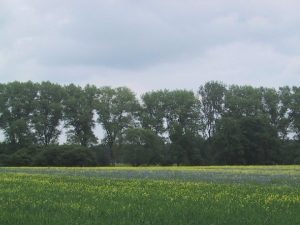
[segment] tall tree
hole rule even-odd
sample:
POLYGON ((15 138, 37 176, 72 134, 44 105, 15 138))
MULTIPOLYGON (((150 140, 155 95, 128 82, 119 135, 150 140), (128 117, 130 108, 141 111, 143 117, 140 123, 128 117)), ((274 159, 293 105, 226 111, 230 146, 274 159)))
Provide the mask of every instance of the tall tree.
POLYGON ((72 84, 65 87, 65 96, 63 100, 64 110, 64 117, 65 127, 69 129, 67 133, 69 143, 77 143, 83 146, 88 146, 92 144, 97 143, 97 139, 93 131, 93 129, 95 126, 94 110, 95 106, 94 106, 96 95, 97 89, 96 87, 87 85, 83 89, 80 87, 72 84))
POLYGON ((243 136, 242 142, 245 152, 245 158, 247 164, 272 164, 277 163, 280 157, 279 152, 280 144, 278 134, 276 128, 271 125, 266 121, 264 117, 245 117, 240 120, 240 125, 243 136))
POLYGON ((158 90, 160 91, 156 91, 148 92, 142 95, 142 109, 141 109, 139 117, 143 128, 152 130, 152 131, 161 136, 166 132, 166 122, 165 111, 166 109, 165 98, 167 91, 168 90, 158 90))
POLYGON ((273 127, 277 127, 279 119, 279 110, 280 104, 279 106, 280 100, 279 93, 273 88, 261 88, 262 94, 262 100, 263 108, 263 112, 273 127))
POLYGON ((197 99, 192 91, 182 90, 173 90, 175 91, 170 91, 166 93, 165 100, 165 112, 167 128, 170 135, 173 131, 174 127, 178 127, 179 126, 183 133, 189 132, 194 133, 198 133, 200 126, 200 103, 198 99, 197 99))
POLYGON ((108 147, 110 156, 113 164, 116 159, 113 148, 116 140, 119 136, 120 138, 125 130, 130 127, 134 127, 136 123, 137 113, 140 107, 135 95, 131 90, 125 87, 120 87, 115 89, 108 87, 103 87, 98 90, 97 99, 96 109, 98 116, 98 121, 102 126, 105 132, 104 142, 108 147))
POLYGON ((243 117, 237 118, 224 116, 218 122, 216 134, 214 140, 214 150, 216 162, 222 164, 272 164, 277 163, 280 157, 279 149, 280 145, 276 129, 270 125, 271 124, 262 117, 243 117))
POLYGON ((182 90, 177 90, 171 91, 165 90, 161 91, 148 92, 141 97, 143 101, 142 108, 142 114, 141 119, 142 126, 146 129, 150 129, 161 136, 169 136, 169 138, 175 127, 180 128, 184 134, 188 130, 191 132, 196 133, 199 131, 201 123, 200 122, 200 103, 192 91, 182 90))
POLYGON ((200 96, 202 106, 201 107, 203 121, 205 126, 205 128, 203 131, 203 135, 208 137, 209 140, 213 135, 215 131, 216 122, 221 116, 224 111, 224 98, 226 90, 226 89, 225 85, 219 82, 213 81, 209 81, 211 82, 207 82, 204 86, 200 86, 199 89, 198 93, 200 96))
POLYGON ((0 130, 4 130, 3 129, 5 125, 5 120, 3 114, 5 113, 6 105, 6 85, 0 83, 0 130))
POLYGON ((213 142, 213 163, 224 164, 246 164, 245 151, 242 142, 243 137, 241 128, 239 123, 239 119, 234 118, 226 116, 217 121, 216 131, 213 142))
POLYGON ((273 127, 277 129, 278 133, 282 140, 286 140, 288 136, 290 123, 290 119, 288 114, 290 105, 290 88, 288 87, 282 87, 277 91, 276 89, 272 88, 261 88, 262 94, 263 112, 265 116, 273 127))
POLYGON ((199 117, 200 115, 200 103, 192 91, 182 90, 176 90, 172 91, 166 90, 161 91, 148 92, 142 96, 142 100, 143 100, 141 121, 142 125, 145 129, 150 129, 157 134, 165 138, 167 142, 170 142, 171 157, 175 160, 177 164, 191 162, 191 155, 192 148, 186 149, 186 140, 188 136, 192 139, 198 135, 201 125, 199 117))
POLYGON ((0 125, 4 132, 7 142, 11 144, 16 144, 22 146, 31 144, 35 142, 34 136, 32 128, 32 119, 34 108, 34 102, 37 97, 37 85, 31 82, 22 83, 18 82, 13 82, 5 85, 1 85, 0 112, 0 125))
POLYGON ((45 145, 53 144, 58 142, 58 138, 61 132, 58 128, 62 119, 62 110, 63 88, 59 85, 48 82, 43 82, 38 85, 38 93, 37 98, 35 102, 35 107, 33 115, 33 126, 38 143, 45 145))
POLYGON ((243 86, 231 85, 226 92, 225 99, 225 113, 227 116, 236 117, 234 118, 243 117, 254 117, 260 115, 262 115, 263 110, 262 99, 262 94, 261 89, 252 87, 253 86, 243 86))
POLYGON ((193 150, 196 150, 190 144, 196 140, 200 129, 201 131, 200 114, 200 103, 192 91, 182 90, 176 90, 172 91, 166 92, 165 101, 165 114, 167 127, 167 131, 171 142, 171 152, 172 156, 175 160, 178 165, 184 163, 191 163, 194 154, 193 150))
POLYGON ((289 114, 291 110, 291 91, 290 87, 286 86, 279 88, 279 97, 280 101, 279 106, 279 119, 277 128, 279 133, 279 135, 283 140, 287 140, 290 133, 291 125, 291 121, 290 114, 289 114))
POLYGON ((300 140, 300 87, 294 87, 296 86, 292 87, 292 91, 290 109, 290 115, 292 122, 292 127, 295 134, 296 134, 295 137, 297 140, 300 140))

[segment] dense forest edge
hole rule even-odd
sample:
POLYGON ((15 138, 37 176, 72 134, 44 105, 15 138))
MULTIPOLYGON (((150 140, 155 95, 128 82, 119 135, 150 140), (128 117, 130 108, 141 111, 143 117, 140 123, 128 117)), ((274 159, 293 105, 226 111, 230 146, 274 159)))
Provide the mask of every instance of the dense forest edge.
POLYGON ((147 92, 137 97, 132 90, 126 87, 113 88, 90 85, 83 87, 72 84, 68 85, 61 85, 49 82, 36 83, 15 81, 10 83, 0 84, 0 130, 3 135, 3 140, 0 144, 0 166, 98 166, 122 164, 138 165, 247 165, 300 164, 300 87, 291 87, 287 86, 276 88, 230 85, 215 81, 211 81, 200 86, 197 92, 186 90, 160 90, 147 92), (100 126, 104 133, 103 139, 99 140, 94 132, 96 126, 100 126), (59 143, 59 139, 64 129, 66 137, 66 143, 59 143))

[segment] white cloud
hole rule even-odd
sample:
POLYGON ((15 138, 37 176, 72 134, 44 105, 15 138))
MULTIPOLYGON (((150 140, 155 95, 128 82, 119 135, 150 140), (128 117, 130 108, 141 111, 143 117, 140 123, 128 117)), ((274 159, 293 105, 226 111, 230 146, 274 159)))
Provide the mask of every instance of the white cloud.
POLYGON ((148 90, 163 88, 183 88, 194 89, 208 80, 218 80, 229 83, 276 86, 288 84, 299 85, 300 29, 299 31, 300 16, 299 12, 300 2, 295 0, 279 1, 281 0, 248 1, 230 0, 226 1, 220 0, 203 1, 189 0, 184 1, 174 0, 159 1, 115 0, 103 1, 91 0, 87 2, 78 0, 47 0, 43 1, 33 0, 1 0, 0 5, 0 82, 16 80, 50 81, 64 83, 74 82, 80 84, 92 83, 98 85, 129 86, 139 93, 148 90))
POLYGON ((291 58, 289 61, 288 61, 285 69, 283 73, 283 76, 285 76, 286 80, 289 80, 292 86, 293 85, 299 86, 300 80, 300 56, 299 56, 291 58))

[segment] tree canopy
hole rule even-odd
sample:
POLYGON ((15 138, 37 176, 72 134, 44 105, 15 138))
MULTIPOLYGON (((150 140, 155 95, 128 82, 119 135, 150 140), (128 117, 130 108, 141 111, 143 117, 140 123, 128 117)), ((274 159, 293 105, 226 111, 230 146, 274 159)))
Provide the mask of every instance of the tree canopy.
POLYGON ((184 165, 221 164, 265 164, 296 163, 300 156, 300 87, 281 87, 277 88, 230 85, 226 85, 220 82, 212 81, 200 86, 197 92, 186 90, 160 90, 147 92, 138 97, 133 91, 126 87, 113 88, 109 87, 97 87, 89 84, 83 87, 70 84, 65 86, 48 82, 34 83, 29 81, 0 84, 0 129, 4 135, 4 140, 0 145, 0 165, 24 165, 55 164, 78 165, 82 162, 89 162, 93 165, 124 163, 139 165, 161 164, 166 165, 173 164, 184 165), (60 139, 66 133, 66 143, 61 143, 60 139), (45 159, 52 156, 57 162, 45 159), (66 159, 63 161, 61 157, 70 157, 71 162, 66 159), (70 150, 68 146, 74 146, 74 151, 70 150))

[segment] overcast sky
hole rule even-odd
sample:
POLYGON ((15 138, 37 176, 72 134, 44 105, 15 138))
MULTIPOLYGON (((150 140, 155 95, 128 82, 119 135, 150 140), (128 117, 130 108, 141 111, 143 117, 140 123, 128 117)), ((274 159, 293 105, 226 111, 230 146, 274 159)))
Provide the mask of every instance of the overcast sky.
POLYGON ((128 86, 138 93, 155 89, 167 88, 172 89, 179 88, 196 89, 207 81, 216 80, 229 84, 248 84, 258 86, 267 86, 300 85, 300 0, 294 0, 165 0, 0 0, 0 82, 9 82, 15 80, 24 81, 31 80, 37 82, 48 80, 59 83, 94 84, 98 86, 128 86))

